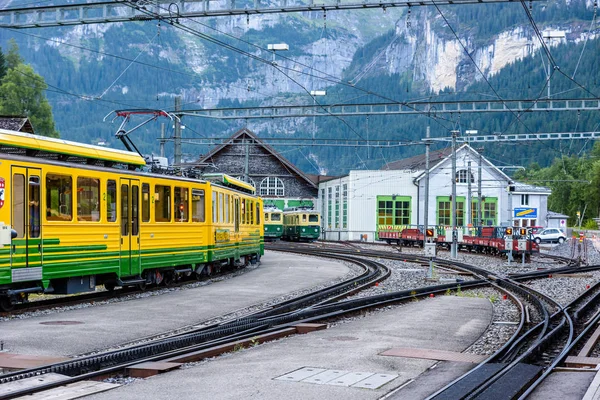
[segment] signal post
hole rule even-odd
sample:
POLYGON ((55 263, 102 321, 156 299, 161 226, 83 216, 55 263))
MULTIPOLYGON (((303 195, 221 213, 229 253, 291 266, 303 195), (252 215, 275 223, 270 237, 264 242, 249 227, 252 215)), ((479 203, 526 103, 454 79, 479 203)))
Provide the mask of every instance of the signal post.
POLYGON ((433 265, 433 260, 436 256, 436 250, 437 252, 436 244, 434 238, 434 228, 425 228, 424 246, 425 256, 429 258, 429 268, 427 278, 432 279, 434 274, 433 265))
POLYGON ((518 240, 518 250, 522 252, 522 265, 526 264, 525 263, 525 253, 527 250, 527 244, 529 236, 530 231, 526 228, 519 228, 519 236, 520 236, 518 240))
POLYGON ((507 251, 508 265, 510 265, 513 260, 512 256, 513 244, 513 228, 508 226, 505 230, 505 250, 507 251))

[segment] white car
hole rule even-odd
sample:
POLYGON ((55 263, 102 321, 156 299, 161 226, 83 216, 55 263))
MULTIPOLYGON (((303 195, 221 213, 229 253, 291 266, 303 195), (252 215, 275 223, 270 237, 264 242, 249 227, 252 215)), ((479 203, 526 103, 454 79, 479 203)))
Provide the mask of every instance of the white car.
POLYGON ((566 236, 564 232, 557 228, 547 228, 533 235, 534 239, 536 243, 548 242, 552 243, 553 242, 557 242, 561 244, 566 240, 566 236))

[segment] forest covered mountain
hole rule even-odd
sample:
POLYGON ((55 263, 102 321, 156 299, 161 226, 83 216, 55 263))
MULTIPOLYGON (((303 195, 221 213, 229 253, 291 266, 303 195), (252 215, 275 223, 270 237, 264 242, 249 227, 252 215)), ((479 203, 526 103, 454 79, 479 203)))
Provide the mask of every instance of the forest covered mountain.
MULTIPOLYGON (((89 143, 105 142, 112 146, 121 147, 114 135, 121 121, 108 115, 114 110, 143 108, 173 110, 175 96, 182 96, 183 110, 218 107, 392 102, 509 99, 534 99, 546 97, 548 60, 535 29, 552 31, 549 47, 553 60, 551 94, 557 98, 597 98, 600 45, 594 2, 555 0, 543 3, 533 2, 394 8, 370 10, 258 15, 248 17, 222 17, 178 21, 190 28, 187 33, 165 22, 150 21, 21 30, 0 29, 0 47, 7 50, 11 38, 17 42, 22 57, 48 84, 47 93, 61 138, 89 143), (289 51, 274 54, 267 50, 268 43, 288 43, 289 51), (310 97, 311 90, 326 90, 326 96, 310 97), (527 18, 529 8, 535 25, 527 18)), ((339 117, 224 121, 184 116, 184 157, 191 160, 208 151, 210 144, 187 145, 192 139, 223 138, 246 126, 268 142, 268 138, 347 138, 363 143, 368 140, 421 141, 429 124, 433 137, 448 137, 451 130, 476 130, 481 134, 593 131, 598 128, 597 112, 581 112, 469 114, 435 114, 422 115, 339 117)), ((350 169, 379 168, 383 163, 425 152, 422 145, 391 147, 346 147, 300 146, 293 141, 290 146, 275 146, 281 153, 307 173, 344 174, 350 169)), ((487 147, 484 154, 498 165, 548 165, 558 156, 584 153, 593 144, 585 141, 550 142, 521 142, 487 147)), ((168 137, 173 132, 170 120, 152 122, 130 135, 143 153, 158 152, 161 122, 166 122, 168 137)), ((0 1, 0 8, 16 7, 20 2, 0 1)), ((167 155, 172 156, 172 146, 167 146, 167 155)), ((133 120, 128 127, 132 127, 142 120, 133 120)))

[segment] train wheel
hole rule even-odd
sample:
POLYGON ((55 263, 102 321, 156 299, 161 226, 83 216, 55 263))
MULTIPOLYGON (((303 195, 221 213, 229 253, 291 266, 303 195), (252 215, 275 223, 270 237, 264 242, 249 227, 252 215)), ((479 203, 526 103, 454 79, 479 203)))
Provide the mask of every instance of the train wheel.
POLYGON ((141 291, 145 291, 147 286, 146 282, 142 282, 144 283, 140 283, 136 285, 137 289, 141 291))
POLYGON ((105 282, 104 285, 105 289, 110 292, 114 291, 116 286, 116 282, 112 281, 108 281, 110 282, 105 282))
POLYGON ((166 272, 164 275, 163 280, 162 282, 165 287, 169 287, 170 286, 174 283, 175 279, 174 274, 171 272, 166 272))
POLYGON ((13 310, 15 306, 14 304, 9 297, 2 296, 1 298, 0 296, 0 311, 8 312, 13 310))

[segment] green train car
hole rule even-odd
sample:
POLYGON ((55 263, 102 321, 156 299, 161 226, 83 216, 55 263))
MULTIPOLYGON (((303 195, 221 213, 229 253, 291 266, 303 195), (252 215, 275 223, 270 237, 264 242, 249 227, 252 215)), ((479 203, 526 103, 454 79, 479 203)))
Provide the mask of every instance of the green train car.
POLYGON ((280 240, 282 236, 283 232, 283 211, 277 208, 270 208, 264 207, 264 241, 273 241, 280 240))
POLYGON ((284 210, 283 217, 284 227, 284 231, 282 236, 282 240, 293 241, 313 241, 318 239, 320 235, 321 227, 320 229, 321 219, 320 214, 312 209, 293 208, 284 210))

